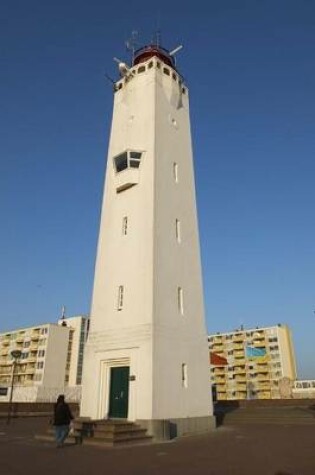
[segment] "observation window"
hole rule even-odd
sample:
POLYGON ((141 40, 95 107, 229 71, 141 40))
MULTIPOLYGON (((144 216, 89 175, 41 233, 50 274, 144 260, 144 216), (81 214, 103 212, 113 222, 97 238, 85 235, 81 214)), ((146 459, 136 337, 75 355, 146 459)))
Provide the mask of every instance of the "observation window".
POLYGON ((142 155, 142 152, 128 150, 119 155, 115 157, 114 158, 114 164, 116 172, 118 173, 129 168, 139 168, 142 155))

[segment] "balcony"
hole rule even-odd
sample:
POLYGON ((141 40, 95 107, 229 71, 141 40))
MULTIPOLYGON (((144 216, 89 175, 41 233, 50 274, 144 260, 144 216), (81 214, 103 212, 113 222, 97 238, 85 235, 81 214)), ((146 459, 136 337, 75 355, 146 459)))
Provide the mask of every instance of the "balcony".
POLYGON ((27 367, 25 371, 26 374, 34 374, 35 372, 35 367, 27 367))
POLYGON ((270 381, 270 376, 268 373, 264 375, 261 374, 257 375, 257 376, 256 380, 259 381, 270 381))
POLYGON ((234 373, 235 375, 242 374, 246 374, 246 370, 245 366, 244 368, 235 367, 234 369, 234 373))
POLYGON ((255 339, 264 338, 265 340, 265 332, 262 330, 258 331, 260 330, 256 331, 253 334, 253 338, 255 339))
POLYGON ((236 334, 238 335, 233 335, 233 342, 243 342, 245 338, 245 335, 243 334, 236 334))
POLYGON ((226 374, 225 369, 218 368, 214 368, 213 373, 215 375, 224 375, 226 374))
POLYGON ((257 348, 260 348, 264 347, 265 349, 266 345, 266 341, 265 339, 257 340, 255 339, 253 342, 253 346, 257 348))
POLYGON ((1 341, 1 342, 3 346, 7 346, 9 345, 11 340, 8 338, 6 338, 1 341))
POLYGON ((217 393, 226 393, 226 386, 224 385, 217 385, 216 388, 217 393))
POLYGON ((23 343, 24 341, 24 335, 18 335, 15 341, 17 342, 15 343, 23 343))
POLYGON ((240 343, 234 343, 233 345, 233 349, 236 350, 244 350, 244 346, 239 344, 240 343))
POLYGON ((260 382, 256 383, 256 390, 269 390, 269 391, 271 390, 271 386, 270 381, 266 381, 264 382, 260 382))

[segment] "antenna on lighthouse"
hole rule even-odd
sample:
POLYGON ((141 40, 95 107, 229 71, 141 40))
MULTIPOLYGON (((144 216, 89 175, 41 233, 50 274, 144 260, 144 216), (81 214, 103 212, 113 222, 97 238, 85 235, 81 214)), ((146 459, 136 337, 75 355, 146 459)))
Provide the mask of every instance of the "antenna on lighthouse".
POLYGON ((126 48, 127 50, 132 52, 132 65, 134 60, 134 55, 136 47, 137 43, 138 44, 137 40, 138 36, 138 31, 134 30, 133 30, 131 34, 131 38, 128 39, 125 43, 126 48))
POLYGON ((104 75, 107 80, 112 83, 114 91, 118 90, 117 89, 115 81, 107 74, 105 73, 104 75))
POLYGON ((183 48, 183 45, 179 45, 179 46, 172 50, 169 54, 170 56, 174 56, 177 52, 183 48))
POLYGON ((121 77, 128 77, 130 74, 130 68, 126 63, 115 57, 114 56, 114 60, 118 65, 118 67, 121 77))

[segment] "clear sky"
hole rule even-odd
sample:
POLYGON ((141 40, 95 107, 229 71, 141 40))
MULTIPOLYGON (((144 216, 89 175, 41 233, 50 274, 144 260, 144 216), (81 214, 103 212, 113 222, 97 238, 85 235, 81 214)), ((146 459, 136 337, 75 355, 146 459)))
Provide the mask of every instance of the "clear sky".
POLYGON ((113 94, 105 74, 118 78, 113 56, 129 59, 123 43, 137 29, 140 45, 147 44, 158 27, 162 31, 162 45, 169 49, 183 43, 184 49, 177 54, 178 66, 189 87, 207 324, 209 332, 230 331, 243 324, 246 328, 286 323, 292 328, 300 378, 315 378, 315 160, 315 59, 315 2, 310 0, 210 0, 149 2, 142 0, 111 2, 100 0, 2 0, 0 26, 0 297, 0 331, 36 324, 56 321, 64 304, 68 315, 89 313, 113 94))

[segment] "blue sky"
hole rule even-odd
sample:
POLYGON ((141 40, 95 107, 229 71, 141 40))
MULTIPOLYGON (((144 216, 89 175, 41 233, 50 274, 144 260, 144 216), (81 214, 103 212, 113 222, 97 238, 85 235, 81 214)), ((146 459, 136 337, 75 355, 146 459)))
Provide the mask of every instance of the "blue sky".
POLYGON ((169 49, 183 43, 184 49, 177 55, 178 66, 189 87, 207 322, 209 332, 233 330, 241 325, 248 327, 286 323, 292 328, 300 378, 315 378, 315 225, 314 221, 315 77, 315 3, 309 0, 249 1, 239 0, 195 1, 186 5, 178 0, 151 5, 142 0, 114 2, 73 0, 37 1, 3 0, 0 24, 0 218, 1 222, 0 245, 0 331, 40 323, 56 321, 64 304, 69 315, 89 313, 109 129, 112 111, 112 88, 103 75, 117 76, 113 55, 129 60, 123 45, 133 30, 138 30, 140 44, 148 43, 157 27, 161 29, 163 45, 169 49))

